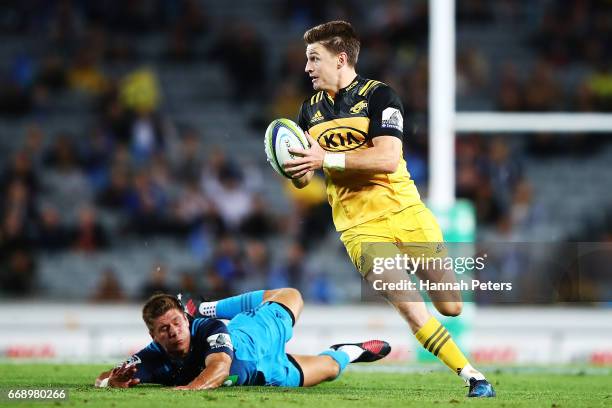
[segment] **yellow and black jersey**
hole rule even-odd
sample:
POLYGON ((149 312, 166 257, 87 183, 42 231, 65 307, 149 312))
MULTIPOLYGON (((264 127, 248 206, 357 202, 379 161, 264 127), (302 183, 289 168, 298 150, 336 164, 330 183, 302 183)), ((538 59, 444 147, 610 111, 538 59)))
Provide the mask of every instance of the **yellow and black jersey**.
MULTIPOLYGON (((381 82, 357 76, 351 84, 338 92, 334 99, 325 91, 318 92, 304 101, 299 113, 297 122, 303 130, 307 130, 323 149, 332 152, 350 152, 373 147, 372 139, 378 136, 393 136, 401 139, 403 135, 403 106, 397 94, 388 86, 381 82)), ((402 157, 396 171, 391 174, 361 174, 356 172, 325 170, 328 199, 332 208, 333 219, 337 230, 342 231, 392 212, 396 212, 420 202, 420 196, 407 170, 406 163, 402 157)))

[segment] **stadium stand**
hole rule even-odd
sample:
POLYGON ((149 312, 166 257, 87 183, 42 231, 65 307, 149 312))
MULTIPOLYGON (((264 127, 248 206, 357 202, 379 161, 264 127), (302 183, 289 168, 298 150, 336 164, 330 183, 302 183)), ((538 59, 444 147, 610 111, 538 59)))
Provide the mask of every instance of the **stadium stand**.
MULTIPOLYGON (((411 124, 405 133, 407 163, 418 185, 426 197, 427 128, 427 2, 391 2, 374 5, 368 1, 323 2, 249 1, 220 2, 187 0, 175 2, 151 1, 130 9, 132 3, 59 1, 38 9, 28 1, 8 6, 12 18, 0 21, 0 127, 0 243, 3 295, 104 300, 102 286, 114 277, 125 299, 140 298, 152 270, 162 265, 169 270, 167 287, 180 288, 182 276, 193 279, 198 292, 236 291, 262 282, 269 287, 290 279, 273 272, 287 262, 287 243, 296 240, 309 252, 307 272, 313 276, 297 282, 310 301, 344 300, 359 297, 359 286, 336 289, 352 265, 337 253, 342 250, 331 229, 330 210, 298 208, 264 161, 262 135, 269 119, 292 114, 309 91, 303 72, 302 29, 330 16, 348 18, 363 32, 362 73, 382 78, 400 92, 411 124), (258 261, 254 242, 277 250, 258 261), (323 225, 314 233, 304 234, 305 225, 323 225), (308 223, 286 222, 296 214, 308 223), (258 267, 262 274, 249 273, 258 267)), ((610 29, 596 12, 601 2, 541 1, 458 2, 458 109, 521 111, 609 111, 612 104, 609 50, 610 29)), ((609 135, 529 135, 501 136, 464 135, 458 138, 457 194, 475 202, 481 239, 560 241, 584 238, 588 226, 598 226, 589 239, 610 237, 612 157, 609 135)))

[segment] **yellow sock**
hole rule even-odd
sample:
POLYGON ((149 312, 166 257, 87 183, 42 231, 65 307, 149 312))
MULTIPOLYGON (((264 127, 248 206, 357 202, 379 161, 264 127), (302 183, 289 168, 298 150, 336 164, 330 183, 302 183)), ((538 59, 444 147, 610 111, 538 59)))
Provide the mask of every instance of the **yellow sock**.
POLYGON ((431 317, 415 334, 416 338, 423 346, 437 357, 448 367, 455 373, 460 374, 461 371, 469 362, 455 343, 447 331, 435 317, 431 317))

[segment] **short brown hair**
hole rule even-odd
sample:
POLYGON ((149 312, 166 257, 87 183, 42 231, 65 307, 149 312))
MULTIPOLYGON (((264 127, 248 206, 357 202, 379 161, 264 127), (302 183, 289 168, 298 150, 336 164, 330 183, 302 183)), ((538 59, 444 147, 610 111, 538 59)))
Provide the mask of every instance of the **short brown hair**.
POLYGON ((328 50, 336 54, 344 52, 348 55, 348 64, 353 67, 356 65, 360 48, 360 42, 351 24, 345 21, 332 21, 314 27, 305 32, 304 37, 305 44, 311 44, 319 42, 328 50))
POLYGON ((173 309, 177 309, 183 313, 182 305, 176 297, 168 294, 159 293, 151 296, 146 302, 142 310, 142 316, 145 323, 150 330, 153 330, 154 324, 154 320, 163 315, 168 311, 173 309))

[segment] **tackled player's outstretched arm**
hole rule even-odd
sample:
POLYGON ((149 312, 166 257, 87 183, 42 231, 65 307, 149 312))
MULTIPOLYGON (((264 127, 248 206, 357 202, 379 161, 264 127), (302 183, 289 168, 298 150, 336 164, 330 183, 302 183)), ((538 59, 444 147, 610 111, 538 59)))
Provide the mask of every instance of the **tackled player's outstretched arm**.
POLYGON ((227 354, 223 352, 219 352, 208 355, 205 360, 206 367, 195 379, 185 386, 176 387, 176 389, 187 390, 195 390, 214 389, 221 386, 229 375, 232 358, 227 354))
POLYGON ((112 370, 103 372, 95 379, 95 387, 104 387, 127 388, 134 386, 140 383, 140 379, 136 378, 135 375, 137 371, 136 365, 131 365, 124 362, 121 366, 113 368, 112 370))

